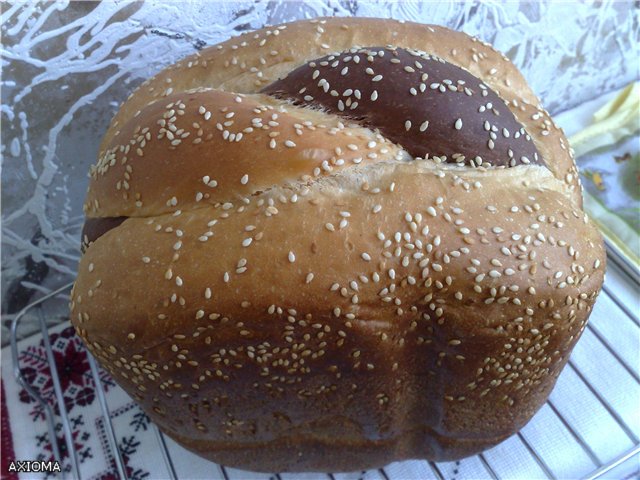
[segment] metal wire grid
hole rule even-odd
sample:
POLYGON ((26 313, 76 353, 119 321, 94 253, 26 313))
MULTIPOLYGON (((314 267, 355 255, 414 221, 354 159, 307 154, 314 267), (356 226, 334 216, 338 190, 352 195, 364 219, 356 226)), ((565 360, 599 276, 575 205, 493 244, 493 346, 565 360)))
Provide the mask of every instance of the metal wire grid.
MULTIPOLYGON (((48 300, 66 292, 73 283, 69 283, 30 304, 14 318, 11 330, 11 349, 15 377, 21 386, 37 401, 43 406, 54 458, 63 465, 59 445, 54 430, 54 415, 50 405, 44 401, 36 389, 25 380, 19 362, 17 340, 17 332, 20 320, 30 310, 35 308, 44 342, 58 406, 73 478, 78 480, 82 478, 77 455, 73 447, 71 428, 64 402, 62 389, 55 363, 45 319, 44 306, 48 300)), ((592 384, 571 358, 567 367, 573 371, 588 390, 609 414, 634 446, 619 457, 604 462, 600 460, 594 449, 554 403, 550 398, 546 403, 562 426, 567 430, 575 442, 589 458, 597 468, 584 478, 590 480, 598 479, 640 453, 640 439, 598 388, 592 384)), ((115 464, 120 479, 127 479, 125 466, 119 450, 105 394, 99 376, 97 364, 91 354, 87 352, 90 367, 105 425, 110 448, 114 454, 115 464)), ((587 325, 587 329, 594 335, 602 349, 606 350, 629 375, 636 384, 640 384, 640 377, 628 358, 622 357, 591 321, 587 325)), ((636 292, 640 289, 639 275, 635 267, 626 263, 613 249, 608 248, 609 262, 627 276, 627 281, 632 284, 636 292)), ((548 479, 553 480, 557 478, 552 469, 522 432, 515 434, 526 451, 548 479)), ((153 427, 170 478, 178 480, 177 470, 163 433, 154 424, 153 427)), ((628 318, 640 329, 640 323, 637 313, 632 311, 605 283, 603 291, 628 318)), ((497 480, 501 478, 497 471, 495 462, 491 462, 483 452, 475 456, 486 472, 486 478, 497 480)), ((425 471, 438 480, 445 480, 445 476, 439 464, 425 461, 425 471)), ((387 468, 377 470, 375 477, 384 480, 392 480, 395 474, 387 468)), ((218 465, 220 475, 223 480, 232 480, 229 470, 222 465, 218 465)), ((326 474, 330 480, 336 480, 335 474, 326 474)), ((272 478, 283 480, 280 474, 275 473, 272 478)))

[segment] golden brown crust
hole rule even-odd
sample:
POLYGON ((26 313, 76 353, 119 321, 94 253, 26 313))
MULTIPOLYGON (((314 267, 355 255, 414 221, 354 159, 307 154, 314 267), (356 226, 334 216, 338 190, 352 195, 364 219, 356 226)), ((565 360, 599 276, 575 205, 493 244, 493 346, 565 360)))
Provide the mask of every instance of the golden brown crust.
POLYGON ((371 467, 402 458, 454 459, 482 450, 520 429, 545 401, 584 326, 603 281, 604 253, 600 236, 581 210, 581 196, 564 135, 551 124, 517 71, 489 47, 443 28, 368 19, 329 19, 322 23, 299 22, 268 36, 262 30, 201 53, 195 68, 173 67, 146 84, 123 106, 105 140, 104 151, 113 150, 114 166, 104 159, 94 172, 87 203, 88 217, 131 216, 91 244, 82 258, 71 304, 74 324, 100 362, 166 432, 203 456, 231 465, 258 470, 347 470, 371 467), (424 48, 469 70, 497 90, 532 137, 548 166, 520 166, 508 169, 478 169, 407 160, 407 153, 365 128, 345 125, 334 115, 293 106, 252 92, 264 85, 252 68, 268 50, 262 78, 267 82, 311 58, 358 44, 372 43, 424 48), (157 122, 172 109, 178 124, 173 137, 191 131, 172 151, 157 122), (265 118, 237 143, 223 137, 224 129, 246 128, 257 115, 265 118), (171 76, 174 93, 154 104, 154 96, 171 76), (218 117, 233 112, 233 123, 217 130, 218 117), (212 86, 217 89, 187 92, 182 90, 212 86), (121 147, 132 139, 139 146, 121 147))
POLYGON ((555 175, 574 190, 573 199, 581 203, 577 173, 564 136, 541 107, 520 73, 506 58, 488 45, 466 35, 442 27, 375 19, 320 19, 316 23, 298 22, 246 34, 200 52, 166 69, 144 84, 125 102, 112 122, 103 142, 85 206, 85 213, 91 217, 128 215, 135 216, 194 207, 198 193, 229 201, 235 196, 262 189, 262 185, 279 184, 299 179, 304 175, 333 173, 332 162, 362 157, 375 152, 380 160, 379 148, 363 149, 362 142, 373 133, 357 127, 360 142, 351 142, 345 137, 327 141, 328 129, 348 122, 338 117, 288 105, 256 92, 292 69, 314 58, 357 45, 384 44, 425 50, 471 72, 500 95, 525 127, 555 175), (260 155, 275 159, 279 165, 258 166, 254 177, 261 186, 239 184, 242 168, 254 164, 245 151, 255 148, 260 155), (234 185, 230 191, 219 189, 214 192, 204 186, 201 177, 189 172, 215 169, 217 184, 234 185), (268 125, 271 110, 259 115, 251 110, 256 106, 288 110, 279 114, 274 127, 268 125), (253 127, 253 118, 264 118, 269 131, 253 127), (325 129, 294 128, 304 122, 330 127, 325 129), (242 134, 239 142, 229 141, 229 134, 242 134), (242 103, 236 103, 237 94, 249 94, 242 103), (273 134, 278 147, 273 152, 269 146, 273 134), (355 153, 344 147, 345 143, 360 147, 355 153), (301 157, 307 156, 311 149, 313 153, 302 168, 301 157), (295 148, 284 147, 285 140, 293 141, 295 148), (169 122, 177 125, 168 138, 169 122), (166 205, 175 195, 178 205, 166 205), (186 106, 182 110, 174 104, 179 100, 186 106), (332 169, 323 168, 323 162, 328 162, 332 169), (133 169, 143 171, 143 179, 133 169), (143 108, 154 102, 160 102, 150 108, 143 108), (164 164, 162 170, 156 171, 160 162, 164 164), (254 128, 252 133, 243 132, 247 128, 254 128), (318 144, 326 147, 317 152, 318 144), (338 155, 334 147, 342 148, 338 155), (106 169, 113 162, 115 168, 106 169))
POLYGON ((238 207, 256 192, 264 191, 276 185, 306 182, 321 175, 331 174, 354 165, 409 157, 404 151, 369 129, 347 125, 337 117, 308 109, 298 108, 264 95, 240 95, 214 90, 174 94, 164 101, 151 104, 141 115, 130 120, 108 145, 106 153, 92 169, 92 178, 85 206, 86 214, 91 217, 146 216, 228 203, 238 207))
POLYGON ((246 33, 183 59, 142 84, 122 106, 112 122, 109 132, 105 138, 106 143, 118 127, 131 118, 148 104, 171 94, 205 86, 236 93, 254 93, 310 59, 321 57, 335 51, 342 51, 354 46, 389 45, 423 50, 464 68, 483 81, 508 101, 515 99, 536 105, 538 101, 520 73, 504 55, 478 39, 440 26, 373 18, 320 18, 310 21, 300 21, 246 33))

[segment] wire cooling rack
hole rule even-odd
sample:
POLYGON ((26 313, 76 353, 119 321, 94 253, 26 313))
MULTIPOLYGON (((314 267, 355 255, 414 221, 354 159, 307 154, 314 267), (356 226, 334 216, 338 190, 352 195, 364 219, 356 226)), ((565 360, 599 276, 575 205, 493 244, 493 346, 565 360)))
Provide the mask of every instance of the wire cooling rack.
MULTIPOLYGON (((477 478, 497 479, 508 478, 581 478, 585 479, 635 477, 640 469, 640 377, 638 373, 640 345, 639 293, 640 277, 636 268, 628 264, 612 249, 608 248, 609 266, 604 287, 582 338, 576 347, 549 400, 527 426, 503 443, 478 455, 456 462, 437 463, 418 460, 394 463, 383 468, 359 473, 355 477, 342 474, 309 474, 299 475, 274 473, 262 477, 270 479, 340 480, 349 478, 371 480, 477 478)), ((14 373, 18 382, 44 409, 53 455, 56 460, 69 462, 73 479, 83 479, 83 472, 72 442, 72 433, 46 324, 47 302, 54 297, 67 293, 72 285, 68 284, 33 302, 15 317, 11 331, 11 344, 14 373), (20 320, 29 311, 34 309, 38 318, 53 382, 68 459, 63 458, 54 428, 56 420, 53 409, 40 395, 37 389, 26 380, 19 363, 17 336, 20 320)), ((126 469, 118 447, 109 407, 95 360, 87 354, 110 448, 114 455, 114 475, 127 480, 126 469)), ((184 467, 189 464, 180 458, 189 455, 153 425, 157 446, 165 461, 167 478, 194 478, 184 467)), ((207 469, 207 478, 226 480, 243 480, 249 476, 256 479, 256 474, 212 464, 214 468, 207 469)))

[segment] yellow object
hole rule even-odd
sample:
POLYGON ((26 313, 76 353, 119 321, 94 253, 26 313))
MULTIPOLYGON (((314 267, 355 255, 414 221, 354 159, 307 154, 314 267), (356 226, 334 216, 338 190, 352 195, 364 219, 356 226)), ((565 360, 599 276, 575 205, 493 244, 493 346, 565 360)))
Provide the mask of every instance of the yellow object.
POLYGON ((636 82, 627 87, 611 102, 605 105, 593 115, 593 123, 588 127, 572 136, 570 142, 577 157, 602 147, 616 144, 620 139, 637 133, 640 129, 640 83, 636 82))
MULTIPOLYGON (((593 115, 593 123, 583 130, 572 136, 569 140, 575 152, 576 158, 603 147, 611 147, 627 136, 637 135, 640 130, 640 83, 636 82, 627 87, 613 100, 605 105, 593 115)), ((584 191, 585 207, 591 217, 608 239, 636 266, 640 265, 640 237, 634 229, 614 212, 610 211, 600 200, 584 191)), ((603 191, 605 187, 600 173, 591 171, 584 171, 585 176, 591 179, 598 190, 603 191)))
POLYGON ((587 170, 584 170, 583 172, 585 176, 591 180, 596 188, 601 191, 605 190, 605 187, 604 182, 602 176, 599 172, 595 172, 587 170))

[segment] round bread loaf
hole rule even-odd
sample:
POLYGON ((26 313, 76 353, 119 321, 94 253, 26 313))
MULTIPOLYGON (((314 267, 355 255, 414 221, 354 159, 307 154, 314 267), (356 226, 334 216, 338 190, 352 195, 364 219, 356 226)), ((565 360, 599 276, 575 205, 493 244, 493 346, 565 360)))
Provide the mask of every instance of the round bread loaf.
POLYGON ((92 353, 163 431, 190 450, 224 465, 263 471, 343 471, 369 468, 408 458, 455 460, 494 445, 520 429, 545 401, 583 329, 603 282, 605 256, 601 237, 583 211, 578 175, 568 142, 507 58, 475 38, 441 27, 377 19, 332 18, 298 22, 247 33, 181 61, 142 84, 121 107, 104 138, 91 178, 85 208, 84 251, 71 301, 72 322, 92 353))

